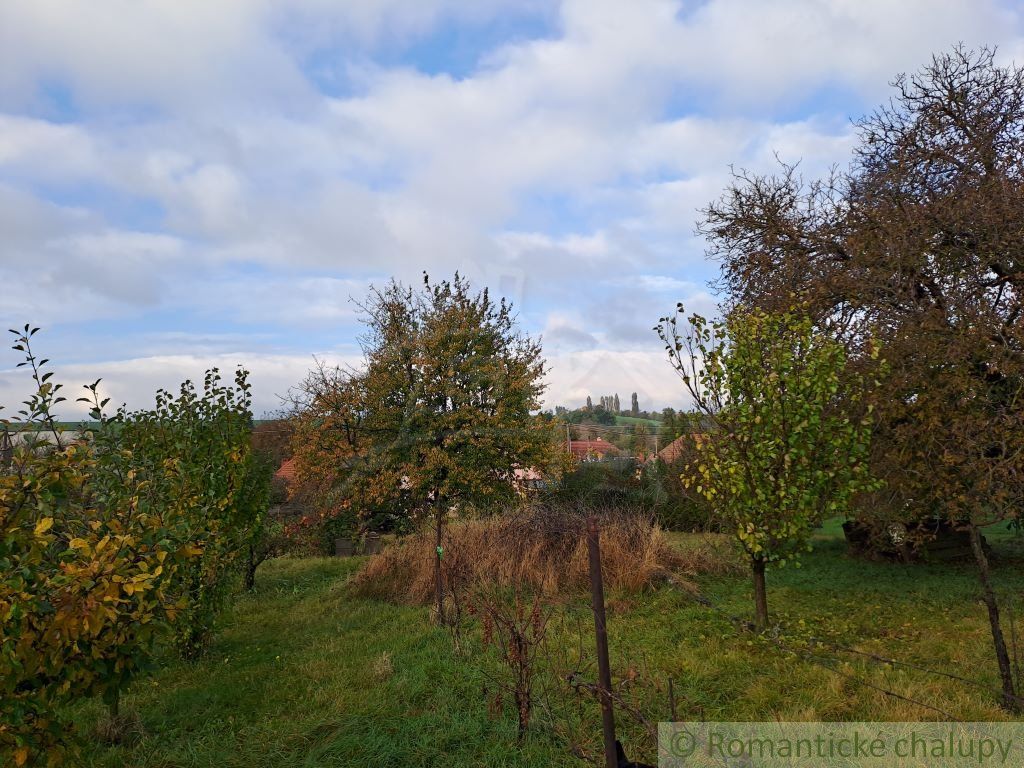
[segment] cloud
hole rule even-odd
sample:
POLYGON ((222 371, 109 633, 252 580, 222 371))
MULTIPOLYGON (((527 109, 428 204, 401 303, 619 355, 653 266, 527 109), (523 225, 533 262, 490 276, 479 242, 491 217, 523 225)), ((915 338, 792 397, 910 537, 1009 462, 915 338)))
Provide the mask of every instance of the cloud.
MULTIPOLYGON (((265 361, 278 354, 304 360, 312 347, 334 349, 352 341, 356 329, 348 295, 361 296, 369 282, 460 272, 514 300, 527 331, 544 334, 554 364, 586 375, 607 354, 634 354, 626 368, 644 381, 659 382, 660 348, 649 327, 681 299, 691 308, 713 313, 715 299, 702 289, 713 272, 693 231, 699 209, 721 193, 732 165, 770 172, 779 156, 812 177, 847 158, 855 136, 849 121, 886 95, 886 81, 958 41, 1002 43, 1005 57, 1024 49, 1021 9, 996 2, 845 0, 567 1, 330 0, 148 0, 83 4, 40 0, 0 5, 0 277, 8 288, 0 319, 37 322, 74 341, 75 359, 108 360, 113 346, 132 371, 189 357, 194 339, 238 338, 231 351, 265 361), (444 71, 430 58, 453 38, 491 40, 482 30, 503 32, 462 71, 444 71)), ((577 380, 553 373, 551 397, 576 397, 577 380)), ((652 385, 652 396, 671 396, 668 383, 652 385)))
POLYGON ((54 123, 35 118, 0 114, 0 169, 12 176, 59 183, 67 183, 84 179, 94 179, 104 175, 98 152, 91 135, 79 126, 54 123))
MULTIPOLYGON (((280 409, 289 389, 301 381, 314 364, 313 355, 258 355, 246 350, 241 352, 200 355, 156 355, 117 360, 105 360, 84 364, 60 365, 54 360, 52 381, 64 383, 62 394, 70 401, 59 406, 61 418, 71 420, 88 417, 88 405, 73 401, 85 392, 81 386, 101 378, 100 397, 110 397, 110 409, 126 402, 130 409, 153 407, 155 392, 162 388, 175 393, 182 382, 189 379, 201 387, 205 371, 217 367, 224 378, 230 380, 238 366, 250 371, 254 395, 253 411, 256 416, 280 409)), ((10 411, 30 393, 31 383, 24 370, 0 370, 0 402, 10 411)), ((357 357, 325 353, 317 357, 329 364, 353 364, 359 362, 357 357)))
MULTIPOLYGON (((177 298, 178 302, 206 315, 221 313, 231 318, 232 322, 243 325, 261 325, 275 329, 277 337, 312 330, 341 330, 351 334, 359 309, 354 302, 362 299, 368 292, 370 281, 322 276, 304 276, 287 273, 259 273, 251 275, 236 275, 229 272, 177 298)), ((386 277, 376 282, 384 283, 386 277)))
POLYGON ((585 403, 586 397, 617 392, 627 399, 630 393, 637 391, 641 409, 659 410, 665 407, 685 408, 689 401, 683 384, 663 353, 656 351, 641 351, 611 352, 603 350, 588 350, 549 356, 548 390, 544 398, 547 406, 562 405, 578 408, 585 403))
POLYGON ((67 83, 77 101, 94 108, 127 103, 155 106, 164 109, 209 108, 220 109, 259 98, 286 105, 313 95, 298 67, 273 40, 266 25, 266 3, 230 0, 209 3, 198 0, 147 0, 128 4, 106 0, 85 5, 57 0, 41 0, 31 3, 4 4, 0 10, 0 97, 7 103, 30 103, 39 96, 39 81, 67 83))

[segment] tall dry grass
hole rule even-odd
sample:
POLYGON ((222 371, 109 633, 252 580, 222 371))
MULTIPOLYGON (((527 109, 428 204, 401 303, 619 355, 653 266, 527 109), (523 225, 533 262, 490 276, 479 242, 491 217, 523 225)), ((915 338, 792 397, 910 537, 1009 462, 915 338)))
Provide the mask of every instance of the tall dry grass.
MULTIPOLYGON (((574 508, 537 506, 516 509, 484 518, 449 522, 444 533, 442 561, 447 592, 455 592, 483 583, 524 588, 548 594, 586 591, 589 584, 588 557, 585 537, 586 511, 574 508)), ((676 585, 686 585, 685 575, 705 569, 706 551, 689 556, 677 549, 650 517, 625 510, 612 510, 588 511, 599 519, 603 579, 607 588, 635 592, 671 577, 676 585)), ((368 562, 352 581, 358 594, 401 603, 430 604, 434 598, 434 532, 426 528, 395 543, 368 562)))

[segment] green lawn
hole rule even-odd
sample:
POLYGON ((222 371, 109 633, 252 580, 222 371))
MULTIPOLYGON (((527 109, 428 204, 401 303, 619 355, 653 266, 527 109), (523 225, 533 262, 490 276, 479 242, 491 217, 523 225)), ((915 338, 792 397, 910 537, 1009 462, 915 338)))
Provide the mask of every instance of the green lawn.
MULTIPOLYGON (((256 595, 237 598, 206 658, 193 666, 173 661, 153 677, 139 681, 125 698, 124 707, 138 712, 145 734, 130 746, 105 747, 90 738, 85 766, 246 766, 584 766, 567 751, 568 736, 593 753, 600 745, 599 711, 590 699, 578 700, 550 675, 544 678, 555 689, 544 698, 552 711, 537 713, 534 730, 522 748, 516 745, 513 717, 489 714, 475 636, 465 639, 463 653, 454 653, 449 634, 430 625, 428 611, 351 597, 344 582, 360 562, 355 559, 281 559, 261 568, 256 595)), ((750 613, 745 576, 699 577, 701 591, 720 607, 709 610, 683 591, 667 587, 639 595, 609 594, 609 632, 615 678, 629 700, 651 720, 668 719, 667 679, 673 677, 682 719, 755 720, 769 719, 880 720, 942 719, 940 713, 879 693, 864 682, 902 694, 966 720, 1005 719, 992 692, 917 671, 894 669, 853 656, 824 651, 816 661, 788 653, 779 646, 802 649, 811 635, 997 685, 986 619, 971 568, 869 563, 847 557, 836 524, 825 526, 803 568, 769 572, 769 602, 781 629, 776 641, 738 631, 727 615, 750 613)), ((574 665, 582 627, 585 652, 591 649, 587 603, 581 595, 559 607, 567 618, 553 626, 554 668, 574 665)), ((996 575, 1005 594, 1022 595, 1021 544, 1006 533, 991 537, 1000 556, 996 575)), ((637 756, 653 762, 653 743, 634 719, 620 712, 622 738, 637 756)), ((74 711, 83 735, 90 736, 104 708, 91 701, 74 711)), ((593 680, 592 664, 583 675, 593 680)))

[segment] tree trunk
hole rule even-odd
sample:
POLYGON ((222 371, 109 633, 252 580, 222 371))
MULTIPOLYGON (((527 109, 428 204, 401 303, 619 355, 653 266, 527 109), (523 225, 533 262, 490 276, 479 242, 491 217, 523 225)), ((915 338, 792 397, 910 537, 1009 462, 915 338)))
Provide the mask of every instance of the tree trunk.
POLYGON ((979 577, 982 587, 983 599, 987 608, 992 637, 1002 683, 1003 697, 1002 706, 1009 711, 1018 712, 1021 708, 1015 692, 1015 683, 1010 659, 1001 623, 997 599, 991 582, 988 558, 984 551, 981 534, 978 526, 971 524, 970 535, 972 550, 978 567, 979 577))
POLYGON ((767 625, 768 619, 768 613, 765 576, 765 560, 760 557, 752 557, 751 561, 753 581, 755 609, 755 628, 758 633, 763 632, 767 625))
POLYGON ((443 595, 442 566, 442 539, 443 517, 443 505, 439 496, 435 500, 435 586, 437 617, 439 624, 443 626, 445 622, 443 595))

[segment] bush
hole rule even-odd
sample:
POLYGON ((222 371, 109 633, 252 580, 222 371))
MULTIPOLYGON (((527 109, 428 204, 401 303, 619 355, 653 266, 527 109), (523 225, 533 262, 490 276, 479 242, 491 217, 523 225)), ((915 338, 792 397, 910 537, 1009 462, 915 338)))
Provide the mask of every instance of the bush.
MULTIPOLYGON (((197 555, 177 580, 183 608, 175 623, 175 640, 182 657, 193 658, 202 652, 237 575, 245 569, 261 539, 270 495, 270 465, 254 452, 251 442, 250 388, 245 371, 237 371, 233 384, 224 383, 215 368, 206 373, 201 392, 186 380, 176 396, 158 390, 154 410, 128 412, 122 409, 111 419, 101 421, 105 433, 112 435, 127 457, 127 465, 118 470, 146 478, 146 503, 161 517, 174 539, 197 555)), ((102 418, 99 402, 93 418, 102 418)))
POLYGON ((208 374, 201 396, 186 382, 178 399, 159 392, 157 410, 103 416, 97 381, 87 387, 99 426, 72 441, 60 432, 51 410, 63 399, 29 346, 35 331, 26 326, 14 347, 25 355, 37 392, 24 404, 12 457, 0 471, 0 617, 0 763, 17 765, 56 764, 66 757, 71 729, 56 714, 64 703, 77 698, 102 694, 116 717, 120 691, 151 664, 158 640, 174 634, 189 652, 199 649, 231 581, 260 537, 269 484, 265 466, 253 458, 249 442, 248 385, 240 371, 233 387, 222 385, 214 370, 208 374))
POLYGON ((678 457, 667 463, 659 459, 644 467, 650 483, 659 485, 664 495, 663 502, 653 510, 659 524, 667 530, 697 532, 718 532, 721 526, 717 520, 712 506, 702 494, 698 494, 694 488, 685 486, 682 478, 686 464, 692 461, 691 454, 684 452, 678 457))
POLYGON ((712 510, 706 499, 683 485, 681 477, 685 461, 678 459, 668 464, 659 459, 643 464, 634 459, 618 459, 608 461, 579 463, 572 471, 565 474, 561 482, 545 496, 550 503, 603 507, 620 507, 634 509, 653 516, 660 526, 668 530, 693 531, 708 531, 714 529, 712 510))
MULTIPOLYGON (((489 517, 449 524, 443 543, 444 578, 447 591, 455 594, 481 582, 536 590, 543 593, 582 592, 589 588, 587 551, 585 539, 585 512, 579 507, 541 505, 515 509, 489 517)), ((686 574, 687 562, 648 515, 613 507, 595 512, 600 521, 603 576, 608 588, 639 591, 673 574, 686 574)), ((435 547, 432 531, 423 529, 389 546, 365 565, 352 582, 357 593, 391 601, 427 605, 433 600, 435 587, 433 574, 435 547)))
POLYGON ((101 694, 115 706, 119 690, 150 663, 154 643, 184 606, 175 596, 175 579, 194 553, 169 537, 163 519, 147 506, 145 478, 131 471, 119 472, 127 455, 110 441, 66 440, 57 427, 50 410, 64 399, 31 351, 30 338, 36 332, 26 327, 14 347, 25 354, 38 389, 21 410, 20 434, 9 465, 0 474, 0 612, 3 619, 0 652, 0 755, 15 765, 59 762, 66 753, 69 729, 55 713, 59 705, 71 698, 101 694))
POLYGON ((644 483, 641 468, 635 459, 627 458, 579 463, 571 471, 564 474, 560 482, 547 493, 547 500, 553 505, 573 505, 605 508, 626 507, 642 511, 650 511, 659 504, 659 489, 644 483))

